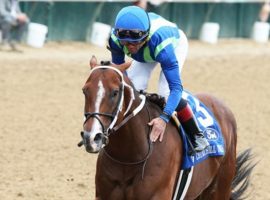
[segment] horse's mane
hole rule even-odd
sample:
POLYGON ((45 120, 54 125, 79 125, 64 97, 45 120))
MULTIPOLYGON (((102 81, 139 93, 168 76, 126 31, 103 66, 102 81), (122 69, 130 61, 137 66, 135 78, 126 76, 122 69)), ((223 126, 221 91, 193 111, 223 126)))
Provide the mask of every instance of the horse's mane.
POLYGON ((154 103, 156 105, 162 110, 164 109, 166 102, 165 98, 160 95, 159 95, 155 93, 148 93, 144 91, 140 91, 140 93, 145 95, 147 100, 150 102, 154 103))

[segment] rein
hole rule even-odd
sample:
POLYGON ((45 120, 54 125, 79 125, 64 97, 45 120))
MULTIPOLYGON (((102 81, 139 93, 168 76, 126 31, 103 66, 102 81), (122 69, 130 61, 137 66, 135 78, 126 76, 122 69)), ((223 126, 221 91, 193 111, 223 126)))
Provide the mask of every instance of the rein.
POLYGON ((132 113, 125 118, 124 119, 123 121, 111 129, 111 132, 115 132, 116 131, 124 125, 128 121, 138 113, 141 111, 145 104, 146 98, 144 95, 140 95, 140 97, 142 100, 140 104, 137 108, 132 111, 132 113))
MULTIPOLYGON (((152 128, 149 125, 148 134, 148 151, 145 157, 141 160, 133 162, 127 162, 121 161, 112 157, 104 148, 102 150, 106 156, 114 162, 115 162, 121 165, 127 165, 125 166, 132 165, 138 165, 143 163, 142 175, 141 179, 142 178, 143 180, 145 168, 146 164, 152 153, 153 149, 153 144, 150 140, 149 138, 150 134, 152 128)), ((117 127, 117 129, 116 130, 120 128, 123 125, 130 119, 136 115, 128 115, 132 117, 130 117, 123 121, 124 123, 122 124, 121 122, 121 126, 117 127)), ((150 122, 151 120, 151 118, 149 109, 147 105, 148 104, 145 104, 146 110, 147 108, 148 118, 150 122)), ((142 109, 144 106, 143 104, 142 109)), ((140 105, 142 105, 141 103, 140 105)))

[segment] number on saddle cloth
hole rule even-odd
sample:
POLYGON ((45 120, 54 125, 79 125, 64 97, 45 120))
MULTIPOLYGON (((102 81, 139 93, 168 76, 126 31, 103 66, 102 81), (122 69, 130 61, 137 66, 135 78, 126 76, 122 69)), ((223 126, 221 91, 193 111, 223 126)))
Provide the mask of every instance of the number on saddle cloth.
POLYGON ((201 129, 205 137, 208 141, 210 145, 206 149, 201 152, 199 152, 194 155, 189 155, 189 147, 187 138, 183 128, 180 126, 181 131, 180 132, 183 140, 184 152, 183 158, 182 169, 186 169, 191 167, 211 156, 222 156, 225 154, 224 145, 224 139, 220 127, 213 114, 206 106, 195 97, 187 91, 183 91, 182 98, 186 99, 194 114, 197 120, 199 128, 201 129))

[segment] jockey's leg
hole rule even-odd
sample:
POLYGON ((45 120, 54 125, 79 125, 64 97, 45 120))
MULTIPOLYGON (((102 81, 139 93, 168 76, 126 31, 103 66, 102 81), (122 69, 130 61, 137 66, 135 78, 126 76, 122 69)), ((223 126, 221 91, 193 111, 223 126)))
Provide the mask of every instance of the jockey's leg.
POLYGON ((158 63, 141 63, 134 60, 133 60, 131 65, 127 70, 127 74, 137 91, 143 90, 144 92, 147 88, 149 79, 150 79, 150 76, 154 68, 157 64, 158 63))
POLYGON ((199 152, 205 149, 209 144, 207 140, 204 136, 198 125, 197 121, 191 109, 186 100, 182 98, 176 110, 177 112, 177 116, 180 121, 181 124, 185 131, 188 135, 196 152, 199 152))

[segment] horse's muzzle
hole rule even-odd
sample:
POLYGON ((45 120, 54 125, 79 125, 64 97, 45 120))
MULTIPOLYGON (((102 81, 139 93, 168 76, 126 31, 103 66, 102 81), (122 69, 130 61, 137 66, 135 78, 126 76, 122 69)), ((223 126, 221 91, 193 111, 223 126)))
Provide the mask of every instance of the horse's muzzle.
POLYGON ((82 141, 78 143, 78 145, 79 147, 83 145, 84 145, 87 152, 90 153, 98 153, 102 147, 104 147, 108 141, 108 138, 103 135, 105 134, 99 133, 92 133, 92 136, 91 133, 84 131, 83 132, 82 130, 81 135, 83 139, 82 141))

